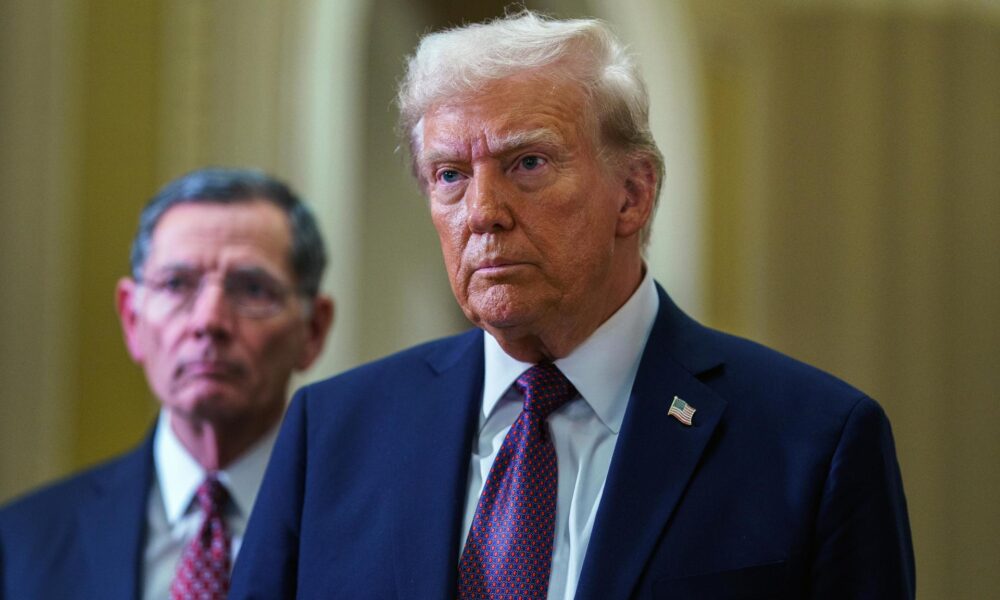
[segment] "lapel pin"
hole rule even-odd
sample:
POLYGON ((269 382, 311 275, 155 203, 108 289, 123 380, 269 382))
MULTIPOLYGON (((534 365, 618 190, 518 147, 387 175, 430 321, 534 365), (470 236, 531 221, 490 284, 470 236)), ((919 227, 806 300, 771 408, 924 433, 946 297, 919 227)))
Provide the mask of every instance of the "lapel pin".
POLYGON ((687 426, 692 426, 692 419, 696 411, 695 408, 675 395, 668 411, 668 414, 687 426))

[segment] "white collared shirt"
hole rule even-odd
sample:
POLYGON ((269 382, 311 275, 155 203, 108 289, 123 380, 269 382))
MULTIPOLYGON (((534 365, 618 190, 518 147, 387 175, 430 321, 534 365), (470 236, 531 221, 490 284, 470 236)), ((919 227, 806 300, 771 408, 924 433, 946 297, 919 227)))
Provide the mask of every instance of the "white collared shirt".
MULTIPOLYGON (((147 532, 144 554, 143 598, 147 600, 169 598, 169 589, 183 550, 197 533, 202 521, 202 515, 197 502, 192 502, 197 489, 206 477, 206 471, 187 451, 171 428, 168 413, 161 409, 153 443, 153 455, 156 474, 147 505, 147 532)), ((225 469, 218 472, 218 479, 226 488, 231 499, 225 511, 226 522, 231 538, 232 561, 234 562, 242 541, 249 516, 257 495, 278 431, 277 425, 242 456, 225 469)))
MULTIPOLYGON (((553 559, 548 596, 549 600, 570 600, 574 597, 614 449, 643 351, 657 314, 659 299, 651 275, 647 272, 636 291, 624 305, 568 356, 554 362, 581 394, 549 416, 548 422, 558 461, 558 490, 553 559)), ((463 526, 463 548, 484 483, 505 436, 522 409, 523 399, 513 385, 518 376, 532 366, 506 355, 495 339, 488 334, 484 336, 485 372, 479 433, 471 458, 469 482, 463 526)))

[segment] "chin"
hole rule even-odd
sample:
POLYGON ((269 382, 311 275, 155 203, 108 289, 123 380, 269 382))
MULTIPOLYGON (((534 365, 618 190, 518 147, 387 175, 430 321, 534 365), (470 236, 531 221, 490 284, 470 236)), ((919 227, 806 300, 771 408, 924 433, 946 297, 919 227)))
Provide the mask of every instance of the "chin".
POLYGON ((212 391, 204 391, 190 397, 181 403, 180 409, 187 415, 195 419, 212 421, 219 420, 227 420, 245 411, 245 402, 232 390, 214 390, 212 391))
POLYGON ((524 289, 520 286, 507 284, 491 286, 484 291, 470 295, 469 302, 471 309, 467 314, 472 313, 476 317, 471 319, 477 325, 502 329, 517 327, 534 322, 549 303, 543 294, 524 289))
POLYGON ((489 331, 510 331, 527 325, 534 321, 534 311, 527 310, 523 307, 509 304, 500 306, 492 305, 473 311, 474 316, 471 320, 478 326, 489 331))

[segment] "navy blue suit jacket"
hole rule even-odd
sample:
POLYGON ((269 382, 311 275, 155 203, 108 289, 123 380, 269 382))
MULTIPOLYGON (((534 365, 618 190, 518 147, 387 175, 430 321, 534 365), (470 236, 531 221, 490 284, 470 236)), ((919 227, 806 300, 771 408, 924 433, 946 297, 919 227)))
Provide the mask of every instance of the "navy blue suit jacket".
POLYGON ((116 459, 35 492, 4 507, 0 512, 0 600, 46 600, 68 598, 123 600, 141 597, 141 574, 146 523, 147 500, 153 477, 152 434, 140 447, 116 459))
MULTIPOLYGON (((660 310, 643 355, 609 471, 576 596, 588 600, 642 599, 869 598, 882 600, 913 597, 913 558, 905 502, 889 424, 877 402, 833 377, 753 343, 707 329, 685 316, 660 288, 660 310), (698 410, 689 428, 667 414, 675 394, 698 410)), ((299 390, 289 409, 255 507, 234 574, 230 599, 341 598, 440 599, 454 596, 468 472, 484 375, 482 331, 475 331, 420 346, 299 390)))

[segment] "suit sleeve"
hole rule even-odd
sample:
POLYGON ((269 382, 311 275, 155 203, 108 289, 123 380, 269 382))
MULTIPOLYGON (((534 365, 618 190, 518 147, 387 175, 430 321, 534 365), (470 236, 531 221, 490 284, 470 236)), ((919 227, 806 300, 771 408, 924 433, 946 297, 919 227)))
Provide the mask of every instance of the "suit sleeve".
POLYGON ((286 414, 249 521, 243 542, 234 567, 229 600, 292 598, 296 596, 300 528, 307 464, 307 393, 304 388, 296 393, 286 414))
POLYGON ((914 558, 904 493, 889 422, 881 407, 870 398, 863 398, 855 405, 846 422, 831 462, 819 511, 813 556, 810 599, 843 599, 866 598, 890 600, 915 598, 914 558))

